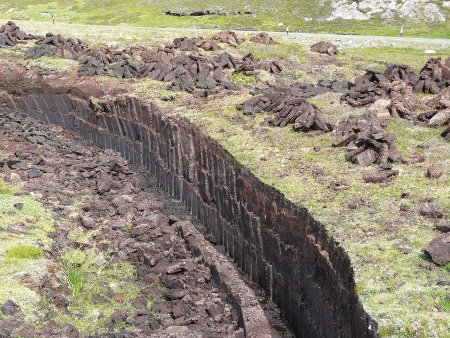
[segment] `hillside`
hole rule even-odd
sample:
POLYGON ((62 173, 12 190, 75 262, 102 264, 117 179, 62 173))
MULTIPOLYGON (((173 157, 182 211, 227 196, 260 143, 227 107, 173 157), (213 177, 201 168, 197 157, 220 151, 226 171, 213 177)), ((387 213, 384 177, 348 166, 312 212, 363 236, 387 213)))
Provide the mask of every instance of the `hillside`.
POLYGON ((132 0, 96 0, 92 1, 80 0, 74 1, 58 0, 51 2, 41 0, 23 1, 5 0, 0 5, 0 13, 3 18, 31 20, 36 21, 51 21, 53 13, 57 22, 115 25, 125 25, 155 27, 233 28, 238 29, 277 31, 285 29, 287 23, 291 31, 326 32, 350 34, 351 33, 373 35, 398 35, 403 24, 405 36, 415 36, 449 38, 450 32, 448 21, 450 14, 450 2, 437 0, 357 0, 316 0, 310 1, 302 0, 284 1, 252 0, 244 2, 233 0, 222 2, 218 5, 216 1, 208 0, 203 1, 193 0, 176 1, 172 0, 148 0, 144 1, 132 0))

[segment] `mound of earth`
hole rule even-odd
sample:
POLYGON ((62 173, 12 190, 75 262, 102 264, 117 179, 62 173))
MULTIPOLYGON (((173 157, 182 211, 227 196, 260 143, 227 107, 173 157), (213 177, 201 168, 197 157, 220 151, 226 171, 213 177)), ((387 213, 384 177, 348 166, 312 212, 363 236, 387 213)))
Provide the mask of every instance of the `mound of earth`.
POLYGON ((320 109, 306 101, 307 93, 298 85, 290 87, 274 87, 264 90, 262 95, 254 96, 246 102, 237 106, 237 109, 243 110, 245 115, 249 115, 261 112, 267 112, 275 115, 269 119, 269 123, 275 126, 283 127, 289 124, 292 125, 294 130, 306 132, 311 131, 319 131, 328 132, 333 130, 332 125, 326 121, 324 116, 320 109))
POLYGON ((254 36, 249 40, 256 43, 267 44, 277 44, 277 43, 269 34, 265 32, 262 32, 254 36))
POLYGON ((339 53, 338 48, 330 42, 321 41, 311 46, 311 51, 316 52, 322 54, 326 54, 330 56, 335 55, 339 53))

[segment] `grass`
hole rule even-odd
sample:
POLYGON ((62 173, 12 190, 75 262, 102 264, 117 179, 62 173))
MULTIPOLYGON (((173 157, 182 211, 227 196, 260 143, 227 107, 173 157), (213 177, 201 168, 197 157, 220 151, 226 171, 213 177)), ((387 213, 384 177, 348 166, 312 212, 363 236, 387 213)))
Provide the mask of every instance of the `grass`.
MULTIPOLYGON (((209 0, 204 1, 192 0, 188 1, 162 0, 145 1, 131 0, 127 1, 119 0, 109 1, 106 6, 105 1, 95 0, 91 1, 81 0, 70 2, 63 0, 57 0, 49 2, 41 0, 23 1, 6 0, 0 4, 0 9, 4 17, 23 20, 52 22, 50 13, 55 13, 57 22, 105 25, 122 25, 153 27, 169 27, 223 29, 233 28, 235 29, 284 31, 287 22, 291 31, 352 33, 374 35, 387 35, 398 36, 401 25, 404 25, 405 36, 421 36, 446 38, 450 37, 447 23, 434 24, 425 22, 406 21, 402 19, 387 20, 376 17, 369 20, 339 20, 329 21, 323 20, 332 13, 331 1, 316 1, 312 2, 303 0, 285 1, 252 0, 244 2, 233 0, 219 3, 209 0), (183 10, 201 9, 214 8, 225 10, 245 10, 250 9, 255 11, 255 15, 230 15, 226 16, 214 15, 199 17, 177 17, 165 15, 161 12, 168 9, 183 10), (317 19, 310 21, 304 19, 309 17, 317 19)), ((439 6, 444 13, 449 13, 447 8, 439 6)))
POLYGON ((25 259, 37 259, 42 257, 43 255, 43 251, 40 247, 32 245, 19 245, 11 248, 6 252, 6 257, 10 258, 25 259))

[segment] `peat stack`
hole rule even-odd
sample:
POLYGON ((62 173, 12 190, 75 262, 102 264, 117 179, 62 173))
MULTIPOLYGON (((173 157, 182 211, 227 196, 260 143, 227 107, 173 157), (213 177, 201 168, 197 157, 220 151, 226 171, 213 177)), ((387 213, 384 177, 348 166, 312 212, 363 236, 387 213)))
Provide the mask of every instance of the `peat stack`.
POLYGON ((36 59, 43 56, 50 56, 55 55, 64 58, 71 59, 75 60, 84 55, 88 54, 89 50, 88 45, 84 42, 78 39, 69 38, 67 39, 58 34, 47 33, 46 37, 36 42, 37 46, 28 49, 25 54, 25 59, 36 59))
POLYGON ((415 72, 409 65, 401 64, 391 64, 385 70, 384 74, 387 79, 391 81, 397 81, 399 80, 404 82, 410 86, 414 86, 419 80, 419 76, 415 72))
POLYGON ((384 132, 382 121, 373 114, 367 114, 357 117, 351 116, 339 122, 336 128, 336 140, 332 145, 336 147, 347 146, 346 160, 365 166, 373 164, 385 164, 389 162, 401 162, 402 160, 400 153, 394 145, 396 137, 393 133, 384 132))
POLYGON ((246 40, 239 38, 239 37, 235 32, 231 31, 221 31, 213 36, 213 40, 217 40, 223 43, 229 44, 230 45, 236 47, 244 42, 246 40))
POLYGON ((200 49, 207 51, 217 51, 221 49, 213 40, 206 38, 201 37, 191 38, 183 37, 185 38, 177 38, 173 40, 173 44, 175 48, 184 51, 197 51, 200 49))
POLYGON ((8 21, 5 25, 0 26, 0 47, 11 47, 16 45, 18 41, 29 40, 35 37, 24 32, 12 21, 8 21))
POLYGON ((419 92, 437 94, 442 90, 450 86, 450 68, 448 64, 444 64, 441 62, 441 58, 431 58, 421 70, 419 76, 419 80, 414 86, 414 91, 419 92))
POLYGON ((255 113, 264 112, 272 113, 275 115, 269 120, 269 124, 276 126, 283 127, 289 124, 292 125, 294 130, 306 132, 311 131, 320 131, 327 132, 332 131, 333 127, 330 123, 326 122, 325 117, 318 107, 307 102, 305 98, 309 96, 305 92, 296 88, 282 87, 274 87, 264 91, 262 95, 255 96, 243 104, 237 105, 237 109, 243 110, 245 115, 251 115, 255 113))
POLYGON ((246 55, 240 60, 235 61, 236 72, 241 72, 246 75, 254 75, 257 70, 264 70, 270 73, 277 74, 281 72, 282 68, 278 61, 256 61, 251 53, 246 55))
POLYGON ((256 43, 267 44, 271 45, 273 44, 277 44, 277 43, 269 34, 265 32, 262 32, 254 36, 249 40, 256 43))
POLYGON ((413 89, 401 80, 396 80, 391 83, 391 87, 389 90, 389 95, 391 102, 388 108, 390 115, 394 117, 398 117, 410 120, 414 120, 416 116, 412 113, 419 109, 425 109, 426 105, 414 94, 413 89))
POLYGON ((341 97, 341 101, 345 101, 349 104, 354 107, 359 107, 374 103, 378 98, 385 96, 390 88, 390 82, 383 73, 377 71, 371 70, 366 70, 366 73, 362 76, 358 77, 355 81, 355 85, 346 93, 341 97))
POLYGON ((321 41, 311 46, 311 51, 316 52, 322 54, 326 54, 330 56, 338 54, 339 52, 338 48, 330 42, 321 41))

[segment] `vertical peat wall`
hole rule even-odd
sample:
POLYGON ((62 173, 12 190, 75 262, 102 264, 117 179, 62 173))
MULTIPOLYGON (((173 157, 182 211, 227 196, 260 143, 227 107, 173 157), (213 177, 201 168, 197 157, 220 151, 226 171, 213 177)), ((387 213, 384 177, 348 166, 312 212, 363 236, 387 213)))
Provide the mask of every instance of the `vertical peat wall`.
POLYGON ((322 224, 314 220, 305 208, 300 208, 289 201, 278 191, 260 181, 221 146, 185 118, 167 116, 155 105, 134 97, 124 97, 94 104, 79 90, 70 90, 47 87, 30 91, 14 99, 20 112, 38 120, 59 125, 81 134, 85 139, 91 139, 100 146, 118 151, 129 161, 145 165, 166 192, 183 203, 215 236, 219 243, 225 246, 227 252, 248 276, 266 290, 291 324, 298 337, 378 337, 376 324, 364 310, 356 295, 353 272, 348 255, 327 232, 322 224))

